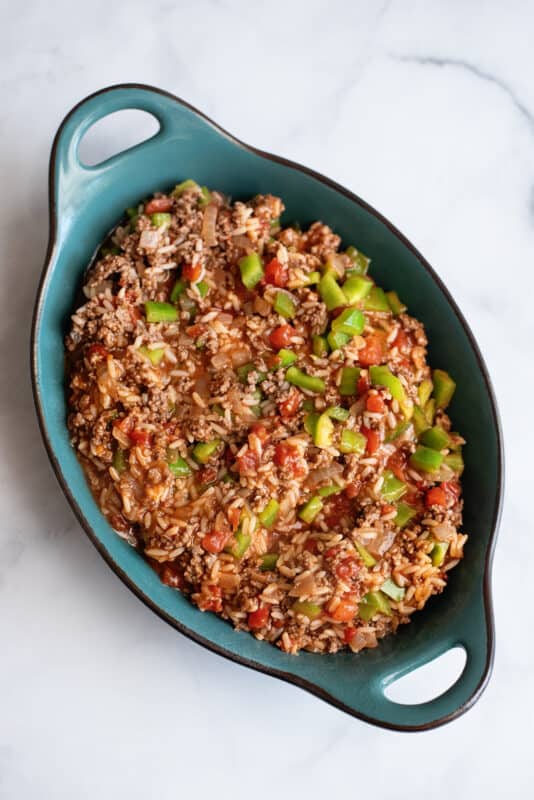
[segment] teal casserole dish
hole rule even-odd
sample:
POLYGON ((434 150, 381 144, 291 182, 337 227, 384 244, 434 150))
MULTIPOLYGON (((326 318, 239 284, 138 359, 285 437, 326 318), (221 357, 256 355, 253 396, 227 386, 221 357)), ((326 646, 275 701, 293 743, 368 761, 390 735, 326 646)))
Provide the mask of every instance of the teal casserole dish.
POLYGON ((464 318, 442 282, 415 248, 381 215, 349 191, 313 171, 242 144, 183 101, 161 90, 139 85, 118 85, 95 93, 76 106, 62 122, 53 145, 50 167, 50 240, 35 307, 32 334, 32 374, 35 403, 46 448, 63 491, 92 542, 119 577, 162 618, 200 644, 239 663, 298 685, 354 716, 380 726, 407 731, 425 730, 454 719, 473 705, 488 682, 494 653, 494 636, 491 600, 491 564, 502 499, 503 481, 502 438, 494 395, 483 359, 464 318), (305 652, 296 657, 238 631, 214 614, 203 614, 178 592, 164 585, 143 558, 111 529, 93 499, 67 432, 64 381, 63 337, 83 273, 99 245, 127 208, 157 190, 165 190, 189 175, 236 198, 269 192, 284 198, 287 217, 307 224, 319 218, 334 228, 347 244, 354 241, 373 257, 373 274, 379 283, 396 289, 408 304, 411 313, 425 324, 430 342, 429 361, 449 371, 458 383, 450 414, 466 438, 464 488, 464 529, 470 536, 462 563, 452 572, 446 592, 433 600, 395 635, 382 640, 378 649, 324 656, 305 652), (85 133, 100 118, 125 108, 149 111, 159 121, 160 131, 150 139, 92 168, 81 165, 77 149, 85 133), (405 705, 391 701, 384 692, 394 681, 458 645, 465 649, 467 658, 463 672, 451 688, 428 703, 405 705))

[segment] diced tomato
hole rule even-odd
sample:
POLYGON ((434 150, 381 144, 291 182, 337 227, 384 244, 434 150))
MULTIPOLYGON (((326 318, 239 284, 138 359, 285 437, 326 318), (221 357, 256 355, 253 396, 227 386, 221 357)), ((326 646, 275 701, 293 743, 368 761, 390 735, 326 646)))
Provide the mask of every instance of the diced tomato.
POLYGON ((418 490, 414 489, 408 489, 407 493, 402 497, 403 502, 414 507, 419 506, 420 502, 421 496, 418 490))
POLYGON ((301 477, 306 473, 306 469, 300 462, 299 449, 294 445, 293 445, 282 442, 275 446, 274 463, 278 466, 286 469, 292 473, 293 477, 301 477))
POLYGON ((240 474, 255 474, 259 465, 259 457, 257 453, 249 448, 247 448, 236 460, 238 470, 240 474))
POLYGON ((186 330, 187 335, 192 338, 196 338, 207 332, 207 327, 201 323, 197 323, 187 327, 186 330))
POLYGON ((426 492, 425 499, 425 504, 427 508, 435 505, 445 507, 448 505, 448 496, 446 492, 443 488, 437 486, 433 487, 426 492))
POLYGON ((367 411, 374 413, 380 413, 384 412, 385 408, 385 404, 381 394, 368 394, 366 401, 366 407, 367 411))
POLYGON ((313 537, 309 537, 304 544, 303 549, 315 555, 318 549, 317 539, 313 537))
POLYGON ((200 263, 194 264, 187 264, 183 266, 182 271, 182 277, 186 280, 188 280, 194 283, 199 280, 202 270, 200 263))
POLYGON ((210 583, 207 588, 207 593, 203 592, 206 596, 201 598, 199 602, 199 608, 204 611, 220 612, 222 609, 222 592, 221 587, 210 583))
POLYGON ((150 446, 152 442, 152 434, 146 430, 138 429, 134 429, 129 432, 129 437, 133 444, 143 446, 150 446))
POLYGON ((402 481, 406 481, 405 469, 406 467, 406 454, 402 450, 398 449, 390 456, 387 462, 387 468, 392 471, 396 478, 402 481))
POLYGON ((108 350, 102 345, 98 343, 96 343, 89 346, 86 351, 86 355, 90 358, 92 356, 97 356, 103 358, 107 358, 109 354, 108 350))
POLYGON ((257 610, 249 613, 247 621, 248 625, 251 630, 258 630, 264 627, 267 623, 269 619, 270 611, 269 607, 264 606, 260 606, 257 610))
POLYGON ((366 453, 370 455, 376 452, 376 451, 380 445, 380 437, 378 431, 373 429, 369 429, 362 425, 361 430, 362 434, 367 438, 366 453))
POLYGON ((251 432, 255 434, 255 435, 260 441, 263 445, 267 441, 269 437, 269 433, 265 426, 261 423, 254 423, 251 427, 251 432))
POLYGON ((289 346, 291 342, 291 339, 295 332, 293 327, 287 324, 283 324, 274 329, 269 336, 269 340, 272 347, 278 350, 289 346))
POLYGON ((390 504, 385 503, 382 507, 381 511, 381 515, 386 515, 396 510, 396 506, 391 504, 390 504))
POLYGON ((201 541, 202 547, 210 553, 215 554, 220 553, 224 548, 231 535, 229 531, 214 529, 206 534, 201 541))
POLYGON ((329 611, 331 618, 338 622, 349 622, 353 620, 357 610, 357 604, 351 599, 342 599, 332 612, 329 611))
POLYGON ((383 359, 384 345, 384 338, 378 334, 371 334, 366 337, 364 347, 358 351, 358 360, 361 365, 366 366, 376 365, 381 363, 383 359))
POLYGON ((301 402, 301 393, 293 389, 287 398, 279 403, 278 406, 280 413, 283 418, 291 418, 298 412, 301 402))
POLYGON ((277 628, 278 629, 284 626, 283 620, 279 619, 273 619, 272 622, 273 627, 277 628))
POLYGON ((324 552, 324 556, 328 559, 335 558, 337 554, 339 551, 339 547, 331 547, 324 552))
POLYGON ((357 480, 347 484, 344 491, 346 496, 350 499, 354 499, 360 493, 361 487, 361 482, 357 480))
POLYGON ((370 386, 370 382, 368 373, 364 373, 360 375, 357 385, 358 396, 362 396, 369 390, 370 386))
POLYGON ((350 517, 353 511, 353 504, 345 493, 340 493, 333 495, 328 499, 324 513, 325 522, 331 527, 336 527, 338 524, 340 519, 346 517, 350 517))
POLYGON ((183 575, 175 565, 171 564, 167 564, 161 568, 160 575, 160 580, 165 584, 173 588, 183 589, 185 583, 183 575))
POLYGON ((356 628, 355 628, 351 626, 348 626, 344 629, 343 634, 344 641, 347 645, 351 642, 354 637, 356 633, 356 628))
POLYGON ((227 516, 234 531, 238 528, 240 521, 241 511, 240 507, 232 506, 227 510, 227 516))
POLYGON ((356 577, 359 571, 359 567, 357 561, 350 557, 346 557, 336 568, 336 576, 342 580, 347 580, 356 577))
POLYGON ((172 199, 167 197, 162 197, 160 198, 154 198, 145 204, 144 213, 150 215, 156 213, 165 212, 169 211, 172 207, 172 199))
POLYGON ((275 286, 283 288, 287 285, 288 279, 288 271, 287 267, 283 265, 275 258, 274 258, 266 264, 264 268, 264 282, 275 286))

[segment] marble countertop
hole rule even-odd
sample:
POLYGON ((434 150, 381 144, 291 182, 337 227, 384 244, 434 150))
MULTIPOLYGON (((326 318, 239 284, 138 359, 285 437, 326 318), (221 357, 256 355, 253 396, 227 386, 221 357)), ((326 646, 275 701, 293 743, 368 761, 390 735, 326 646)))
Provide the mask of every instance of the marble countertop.
MULTIPOLYGON (((4 200, 0 221, 0 347, 2 352, 0 495, 0 798, 35 799, 218 797, 222 798, 321 797, 345 794, 404 800, 417 793, 429 800, 450 798, 524 798, 531 792, 534 641, 527 615, 534 563, 533 525, 525 500, 531 493, 533 435, 518 396, 533 397, 534 95, 532 38, 534 5, 528 2, 414 2, 239 2, 232 0, 67 3, 29 1, 4 7, 1 30, 0 113, 3 151, 0 174, 4 200), (391 218, 436 267, 465 312, 486 358, 500 404, 507 448, 507 497, 494 566, 497 654, 492 681, 479 703, 457 722, 432 732, 411 736, 373 729, 293 687, 224 661, 179 635, 144 607, 108 569, 80 529, 58 487, 42 447, 33 408, 28 371, 28 344, 31 310, 47 239, 47 162, 53 134, 69 107, 93 90, 125 80, 159 85, 188 100, 245 141, 311 166, 345 184, 391 218)), ((418 689, 429 692, 431 678, 421 677, 418 689)))

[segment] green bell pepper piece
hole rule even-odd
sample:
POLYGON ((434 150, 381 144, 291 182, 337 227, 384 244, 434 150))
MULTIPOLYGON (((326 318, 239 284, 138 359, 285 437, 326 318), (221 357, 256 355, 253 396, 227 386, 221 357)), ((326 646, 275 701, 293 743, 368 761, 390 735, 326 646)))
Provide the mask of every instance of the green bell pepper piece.
POLYGON ((326 357, 329 352, 329 346, 326 337, 319 335, 314 335, 312 338, 312 349, 315 356, 322 357, 326 357))
POLYGON ((429 425, 433 425, 436 409, 436 402, 434 398, 432 398, 425 404, 424 410, 425 416, 429 425))
POLYGON ((359 616, 365 621, 370 621, 376 614, 380 613, 390 617, 392 614, 391 608, 387 597, 382 591, 374 591, 366 594, 359 603, 359 616))
POLYGON ((364 435, 355 431, 345 429, 342 431, 339 446, 340 452, 346 454, 356 453, 361 455, 365 452, 367 441, 364 435))
POLYGON ((409 460, 411 465, 417 470, 421 470, 425 472, 433 472, 439 469, 443 461, 443 455, 437 451, 427 447, 422 446, 418 446, 415 452, 411 455, 409 460))
POLYGON ((413 415, 412 420, 414 425, 414 429, 417 436, 421 435, 422 433, 430 427, 428 423, 425 415, 423 410, 419 406, 415 406, 413 411, 413 415))
POLYGON ((343 396, 354 396, 357 392, 357 386, 361 370, 357 367, 344 367, 341 371, 341 378, 339 388, 339 393, 343 396))
POLYGON ((324 413, 328 414, 329 418, 341 421, 345 421, 349 418, 350 414, 349 410, 339 406, 333 406, 326 409, 324 413))
POLYGON ((262 556, 262 563, 260 567, 260 571, 265 572, 269 571, 273 571, 276 567, 277 561, 280 554, 274 553, 268 553, 262 556))
POLYGON ((347 334, 342 332, 331 331, 328 333, 327 340, 329 345, 332 351, 343 348, 351 340, 351 336, 347 334))
POLYGON ((313 436, 314 444, 320 448, 325 448, 331 446, 334 429, 333 424, 328 414, 325 412, 318 416, 315 426, 315 430, 313 436))
POLYGON ((390 291, 386 293, 386 297, 388 301, 390 308, 394 315, 398 315, 407 311, 407 306, 402 303, 399 298, 395 291, 390 291))
POLYGON ((171 291, 170 298, 171 303, 176 303, 180 296, 186 291, 187 287, 187 282, 181 279, 177 279, 171 291))
POLYGON ((389 312, 390 308, 385 292, 379 286, 373 286, 369 293, 364 300, 364 309, 368 311, 389 312))
POLYGON ((431 559, 433 566, 440 566, 443 564, 449 546, 447 542, 436 542, 430 554, 431 559))
POLYGON ((365 326, 365 318, 363 314, 359 309, 351 307, 344 310, 332 321, 331 327, 333 332, 346 334, 350 337, 361 334, 365 326))
POLYGON ((433 382, 429 379, 424 379, 419 386, 417 391, 418 395, 419 405, 424 408, 430 397, 432 393, 433 389, 433 382))
POLYGON ((162 359, 165 353, 165 348, 158 348, 150 349, 145 346, 139 347, 139 352, 144 356, 149 359, 154 366, 158 365, 162 359))
POLYGON ((395 440, 405 433, 408 429, 412 423, 411 421, 405 421, 396 426, 385 438, 385 442, 388 443, 395 440))
POLYGON ((321 279, 321 273, 318 271, 312 271, 306 276, 306 280, 304 284, 305 286, 310 285, 318 284, 321 279))
POLYGON ((428 429, 421 434, 420 441, 424 446, 429 447, 435 450, 440 451, 448 447, 450 439, 446 431, 442 428, 438 426, 433 427, 428 429))
POLYGON ((461 475, 464 469, 464 464, 463 457, 461 452, 455 452, 449 454, 445 456, 444 463, 452 469, 456 474, 461 475))
POLYGON ((404 588, 397 585, 392 579, 388 578, 382 585, 380 590, 395 602, 398 602, 402 600, 406 592, 404 588))
POLYGON ((227 545, 224 549, 225 552, 229 553, 237 559, 241 559, 250 545, 251 541, 251 536, 248 534, 245 535, 240 526, 234 534, 234 543, 227 545))
POLYGON ((359 251, 353 246, 349 246, 345 251, 353 263, 351 271, 358 275, 363 275, 367 274, 371 259, 369 258, 359 251))
POLYGON ((371 379, 371 383, 375 386, 382 386, 389 390, 392 397, 398 401, 405 418, 410 419, 413 414, 413 405, 407 397, 403 386, 399 378, 392 373, 387 366, 370 366, 369 373, 371 379))
POLYGON ((201 298, 205 298, 209 291, 209 286, 205 281, 201 281, 195 284, 194 284, 199 293, 201 297, 201 298))
POLYGON ((177 308, 169 303, 149 301, 144 303, 147 322, 154 323, 177 321, 178 316, 177 308))
POLYGON ((199 200, 199 206, 202 207, 207 206, 211 201, 211 191, 205 186, 201 186, 201 192, 199 200))
POLYGON ((238 264, 240 269, 241 279, 244 285, 248 290, 253 289, 256 285, 264 276, 263 263, 258 253, 252 252, 238 260, 238 264))
POLYGON ((193 179, 187 179, 182 182, 176 185, 174 189, 171 194, 175 198, 179 197, 186 191, 190 189, 198 187, 198 185, 193 179))
POLYGON ((322 610, 320 606, 314 603, 305 601, 298 601, 293 604, 292 609, 296 614, 301 614, 307 617, 312 620, 316 618, 321 614, 322 610))
POLYGON ((167 452, 167 461, 170 471, 177 477, 186 477, 191 475, 192 471, 188 463, 181 457, 179 455, 176 450, 169 449, 167 452))
POLYGON ((307 433, 315 440, 316 435, 317 425, 320 415, 314 411, 307 413, 304 419, 304 427, 307 433))
POLYGON ((365 547, 361 544, 359 542, 355 542, 355 546, 363 562, 366 567, 370 568, 376 565, 377 561, 365 547))
POLYGON ((197 463, 204 464, 208 463, 209 459, 213 456, 221 444, 221 440, 217 439, 207 442, 200 442, 195 445, 192 451, 192 455, 197 463))
POLYGON ((325 384, 324 380, 318 377, 309 375, 305 372, 294 366, 290 366, 286 371, 285 378, 291 384, 303 389, 316 393, 324 393, 325 389, 325 384))
POLYGON ((323 508, 323 502, 320 496, 316 495, 308 500, 300 509, 298 515, 300 519, 307 523, 311 523, 323 508))
POLYGON ((449 405, 457 385, 447 372, 436 368, 433 372, 433 380, 434 388, 433 395, 436 401, 437 408, 444 409, 449 405))
POLYGON ((112 463, 113 466, 119 475, 123 473, 128 467, 128 462, 126 456, 126 452, 118 446, 114 452, 112 463))
POLYGON ((317 490, 318 495, 322 497, 328 497, 338 493, 342 492, 344 487, 336 485, 326 486, 322 487, 317 490))
POLYGON ((400 528, 404 528, 408 523, 417 513, 416 509, 405 503, 401 502, 397 504, 397 512, 396 516, 394 520, 396 525, 400 528))
POLYGON ((339 307, 346 305, 347 301, 342 289, 337 282, 333 273, 331 272, 326 272, 318 283, 318 291, 329 312, 339 307))
POLYGON ((347 302, 352 305, 361 302, 370 292, 373 286, 373 282, 370 280, 359 275, 355 275, 348 278, 343 284, 342 289, 345 295, 347 302))
POLYGON ((279 510, 279 504, 277 500, 273 498, 274 499, 269 500, 265 507, 259 514, 259 518, 260 522, 263 526, 267 528, 271 528, 274 524, 278 516, 279 510))
POLYGON ((154 226, 158 228, 166 228, 170 226, 171 222, 171 215, 166 212, 158 212, 151 215, 151 221, 154 226))
POLYGON ((296 303, 293 297, 288 292, 278 291, 275 296, 273 307, 274 311, 286 319, 290 319, 294 318, 296 311, 296 303))
POLYGON ((394 474, 389 470, 385 470, 382 477, 384 478, 381 490, 381 494, 384 499, 390 502, 394 502, 400 499, 407 491, 407 487, 405 483, 396 478, 394 474))
POLYGON ((277 365, 276 369, 282 368, 286 368, 290 366, 296 362, 297 356, 294 352, 284 348, 283 348, 278 351, 276 358, 277 360, 277 365))
POLYGON ((241 383, 246 384, 248 381, 248 375, 252 372, 256 372, 257 377, 256 379, 256 383, 260 383, 264 381, 267 377, 267 373, 264 372, 257 369, 253 363, 247 363, 247 364, 240 366, 236 368, 236 373, 241 383))

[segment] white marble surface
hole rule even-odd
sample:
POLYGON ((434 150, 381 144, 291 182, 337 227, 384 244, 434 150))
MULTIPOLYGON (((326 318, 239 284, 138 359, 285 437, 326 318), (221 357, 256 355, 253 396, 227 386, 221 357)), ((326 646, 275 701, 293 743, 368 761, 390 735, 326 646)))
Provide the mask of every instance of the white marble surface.
POLYGON ((0 323, 1 364, 0 685, 0 798, 18 799, 117 798, 348 796, 405 799, 417 794, 426 798, 527 798, 532 790, 533 638, 530 618, 534 539, 525 499, 532 495, 532 428, 520 406, 534 394, 532 362, 534 274, 534 97, 533 2, 437 2, 238 2, 231 0, 71 3, 4 3, 0 31, 0 114, 2 135, 0 241, 2 280, 0 323), (507 446, 507 498, 494 570, 498 649, 493 680, 478 705, 454 724, 430 733, 409 736, 374 729, 285 684, 235 666, 189 642, 154 616, 122 586, 83 535, 56 483, 40 443, 28 379, 28 339, 31 309, 47 238, 47 160, 53 134, 65 112, 90 91, 122 80, 153 83, 184 97, 246 141, 312 166, 355 190, 391 218, 434 264, 458 299, 485 354, 500 403, 507 446))

